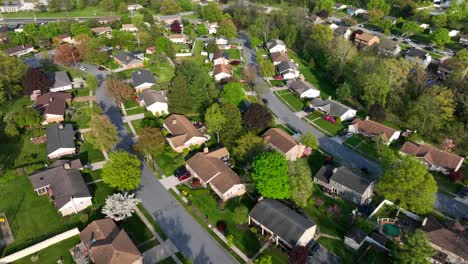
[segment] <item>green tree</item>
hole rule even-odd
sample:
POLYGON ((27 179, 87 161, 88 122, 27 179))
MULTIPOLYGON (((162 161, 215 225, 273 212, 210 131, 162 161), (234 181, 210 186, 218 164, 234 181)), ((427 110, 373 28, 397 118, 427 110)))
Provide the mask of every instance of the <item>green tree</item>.
POLYGON ((315 24, 311 26, 311 33, 310 38, 313 42, 311 43, 316 43, 320 45, 324 45, 329 42, 333 40, 334 36, 333 32, 329 26, 324 24, 315 24))
POLYGON ((208 33, 208 31, 205 25, 205 24, 202 23, 198 25, 197 28, 197 33, 200 35, 207 35, 208 33))
POLYGON ((262 153, 266 150, 266 146, 261 138, 250 131, 236 140, 236 146, 233 150, 233 155, 236 161, 242 163, 249 163, 253 161, 253 159, 262 153))
POLYGON ((266 107, 256 103, 252 103, 249 107, 243 116, 243 123, 246 129, 255 132, 260 132, 271 126, 273 122, 273 117, 266 107))
POLYGON ((224 36, 228 38, 235 38, 237 35, 237 29, 232 20, 233 19, 227 19, 225 18, 220 21, 218 31, 217 29, 217 34, 221 36, 224 36))
POLYGON ((63 1, 59 0, 51 0, 49 1, 48 2, 47 7, 50 12, 58 12, 62 10, 63 6, 63 1))
POLYGON ((111 187, 116 188, 121 191, 129 191, 133 190, 138 187, 141 179, 141 173, 140 169, 141 163, 137 156, 128 153, 124 151, 117 151, 109 154, 109 160, 104 166, 102 170, 102 177, 103 181, 111 187))
POLYGON ((376 186, 376 191, 387 199, 394 202, 403 208, 419 214, 424 214, 432 211, 435 199, 435 195, 437 191, 437 186, 433 176, 429 173, 424 165, 413 157, 407 156, 394 162, 387 170, 376 186))
POLYGON ((262 76, 267 77, 271 77, 275 75, 276 73, 274 64, 269 60, 263 59, 261 59, 259 63, 260 73, 261 71, 262 76))
POLYGON ((179 0, 179 3, 183 11, 191 11, 192 9, 192 1, 190 0, 179 0))
POLYGON ((289 162, 289 177, 291 193, 291 199, 299 206, 303 208, 307 206, 308 200, 312 194, 313 186, 311 170, 309 165, 307 159, 300 159, 294 162, 289 162))
POLYGON ((19 135, 19 132, 15 124, 11 122, 6 122, 6 125, 3 131, 7 137, 14 137, 19 135))
POLYGON ((238 107, 232 104, 223 104, 221 110, 224 117, 226 121, 224 125, 221 130, 220 137, 224 145, 230 149, 232 149, 236 141, 243 132, 242 121, 242 117, 238 107))
POLYGON ((402 29, 401 31, 403 36, 410 36, 420 32, 421 30, 420 26, 416 22, 412 21, 408 21, 403 24, 402 29))
POLYGON ((219 22, 222 18, 223 15, 221 10, 219 6, 216 2, 212 1, 202 8, 202 15, 203 19, 207 20, 210 22, 219 22))
POLYGON ((73 36, 84 35, 92 36, 93 33, 92 32, 88 25, 86 23, 82 23, 74 22, 70 25, 70 32, 73 36))
POLYGON ((87 135, 89 139, 93 141, 98 145, 99 145, 106 150, 110 150, 119 141, 118 130, 117 128, 111 121, 108 116, 95 114, 92 118, 90 125, 91 131, 87 135))
POLYGON ((391 5, 384 0, 369 0, 368 4, 367 2, 367 7, 370 11, 371 10, 373 9, 382 11, 384 14, 388 14, 389 10, 390 12, 391 5))
POLYGON ((440 15, 436 15, 432 16, 431 21, 432 21, 432 25, 437 28, 441 28, 446 26, 447 22, 447 15, 445 14, 438 14, 440 15))
POLYGON ((335 4, 334 0, 317 0, 315 3, 315 5, 314 10, 317 11, 325 10, 329 12, 331 12, 334 10, 334 6, 335 4))
POLYGON ((162 135, 160 129, 155 127, 146 127, 141 130, 138 134, 137 142, 133 146, 134 150, 142 155, 146 155, 150 154, 156 150, 160 150, 164 147, 165 139, 162 135))
POLYGON ((451 39, 450 40, 449 32, 447 29, 443 28, 439 28, 434 30, 430 37, 431 38, 431 42, 437 45, 438 46, 442 46, 448 43, 450 43, 451 39))
POLYGON ((27 67, 22 60, 16 57, 11 57, 0 51, 0 104, 5 103, 6 99, 11 100, 16 96, 20 94, 22 90, 22 79, 27 69, 27 67))
POLYGON ((385 32, 383 33, 389 35, 390 33, 390 31, 393 26, 393 24, 391 20, 385 18, 381 20, 380 20, 379 24, 383 31, 385 32))
POLYGON ((175 55, 175 51, 174 44, 167 38, 163 36, 161 36, 156 38, 155 44, 157 48, 157 52, 160 53, 164 52, 166 55, 173 58, 175 55))
POLYGON ((233 221, 237 224, 244 224, 248 222, 248 208, 244 205, 241 204, 234 209, 233 221))
POLYGON ((227 121, 221 110, 221 108, 218 103, 217 105, 216 103, 212 105, 206 110, 205 116, 205 120, 209 131, 215 132, 217 139, 218 144, 220 141, 220 133, 224 126, 227 121))
POLYGON ((106 78, 105 82, 105 86, 107 93, 113 97, 114 101, 118 104, 120 104, 131 97, 134 93, 133 89, 126 83, 119 79, 115 76, 110 76, 106 78))
POLYGON ((300 138, 300 142, 304 145, 313 149, 317 149, 319 147, 319 143, 316 137, 313 133, 309 132, 306 132, 302 134, 300 138))
POLYGON ((421 95, 410 109, 408 123, 415 128, 420 134, 425 135, 431 134, 437 131, 453 120, 454 116, 455 104, 453 96, 453 91, 447 88, 439 86, 434 86, 421 95))
POLYGON ((182 11, 182 9, 178 1, 174 0, 163 0, 161 3, 160 7, 160 11, 164 14, 169 15, 178 13, 182 11))
POLYGON ((338 87, 338 88, 336 92, 337 95, 340 100, 345 101, 352 99, 352 93, 353 89, 351 85, 349 83, 345 82, 338 87))
POLYGON ((188 84, 184 77, 180 76, 177 76, 172 79, 169 89, 168 99, 169 111, 172 113, 187 114, 192 112, 192 99, 190 95, 190 92, 188 84))
POLYGON ((39 125, 42 120, 42 118, 39 112, 39 111, 36 110, 30 107, 26 107, 17 112, 12 116, 13 120, 17 126, 17 127, 22 128, 26 126, 35 127, 39 125))
POLYGON ((287 199, 291 197, 291 191, 288 174, 288 165, 285 157, 281 154, 275 151, 263 153, 255 159, 252 165, 253 170, 252 173, 252 178, 259 193, 264 197, 278 199, 287 199))
POLYGON ((404 244, 400 244, 396 246, 392 254, 398 263, 407 264, 422 264, 431 263, 427 260, 436 253, 427 240, 426 234, 422 230, 418 229, 412 234, 407 234, 406 239, 404 244))
POLYGON ((237 82, 232 82, 227 84, 223 87, 223 91, 221 93, 221 102, 224 104, 230 103, 236 106, 240 105, 245 98, 245 94, 241 84, 237 82))
POLYGON ((113 11, 114 9, 114 1, 112 0, 101 0, 99 4, 99 7, 103 9, 104 10, 109 11, 113 11))
POLYGON ((255 259, 254 264, 273 264, 271 255, 264 255, 262 256, 258 257, 260 258, 255 259))

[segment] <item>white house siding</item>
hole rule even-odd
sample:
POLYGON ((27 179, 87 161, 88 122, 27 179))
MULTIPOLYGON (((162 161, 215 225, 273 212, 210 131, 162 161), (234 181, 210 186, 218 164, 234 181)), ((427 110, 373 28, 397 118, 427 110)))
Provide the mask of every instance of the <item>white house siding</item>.
POLYGON ((213 60, 213 64, 216 65, 222 64, 226 65, 229 64, 229 60, 228 60, 224 58, 220 58, 213 60))
POLYGON ((71 214, 74 214, 83 210, 92 205, 92 197, 85 197, 81 198, 75 198, 71 199, 68 203, 61 207, 59 210, 63 217, 71 214))
POLYGON ((216 81, 220 81, 226 78, 229 78, 233 76, 230 74, 224 73, 220 73, 214 76, 216 81))
POLYGON ((286 46, 282 45, 278 45, 274 47, 269 50, 270 53, 281 52, 286 52, 287 50, 286 46))
POLYGON ((72 85, 71 84, 69 85, 63 86, 54 88, 50 88, 50 92, 57 92, 61 91, 70 90, 72 89, 72 85))
POLYGON ((169 113, 168 108, 168 104, 166 103, 158 102, 146 107, 146 109, 151 112, 154 114, 152 115, 162 115, 167 114, 169 113))
POLYGON ((320 95, 320 91, 318 90, 312 89, 310 89, 306 91, 301 94, 300 93, 300 98, 312 98, 319 97, 320 95))
POLYGON ((212 185, 211 184, 212 189, 221 197, 223 201, 226 201, 232 198, 237 197, 245 193, 246 192, 246 188, 244 184, 237 184, 233 186, 227 191, 223 194, 216 189, 217 188, 212 185))
POLYGON ((216 34, 217 32, 217 28, 215 27, 211 28, 209 28, 208 31, 209 34, 216 34))
POLYGON ((349 109, 351 110, 346 111, 343 115, 339 117, 342 121, 344 121, 352 119, 356 116, 356 112, 358 111, 354 110, 353 110, 349 109))
POLYGON ((288 72, 284 74, 282 74, 283 79, 286 80, 294 79, 298 77, 298 73, 296 76, 296 74, 292 72, 288 72))
POLYGON ((60 122, 64 121, 64 119, 63 115, 57 115, 49 114, 45 114, 44 117, 45 118, 44 122, 41 123, 43 124, 47 124, 55 122, 60 122))
POLYGON ((301 246, 305 246, 314 238, 316 231, 316 225, 315 225, 311 227, 304 232, 297 242, 296 246, 297 245, 301 246))
POLYGON ((150 83, 146 82, 144 83, 139 85, 135 87, 135 89, 137 92, 141 92, 146 89, 151 88, 154 84, 155 83, 150 83))
POLYGON ((300 145, 296 145, 295 147, 290 150, 286 153, 283 155, 285 155, 287 160, 292 161, 294 161, 298 158, 302 157, 305 147, 306 146, 300 145))
POLYGON ((61 157, 63 156, 75 154, 76 148, 61 148, 53 152, 48 155, 48 158, 52 159, 61 157))

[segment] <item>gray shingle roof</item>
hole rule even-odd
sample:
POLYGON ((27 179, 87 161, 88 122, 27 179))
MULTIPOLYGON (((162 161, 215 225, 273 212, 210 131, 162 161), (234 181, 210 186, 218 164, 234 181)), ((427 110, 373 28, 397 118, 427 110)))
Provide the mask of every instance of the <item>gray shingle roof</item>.
POLYGON ((218 50, 220 51, 216 51, 213 55, 213 58, 211 59, 215 60, 219 58, 222 58, 229 59, 229 55, 226 51, 218 50))
POLYGON ((71 124, 56 124, 46 129, 46 141, 47 153, 49 154, 61 148, 75 148, 74 133, 75 133, 71 124))
POLYGON ((32 57, 25 58, 24 57, 23 62, 31 68, 35 69, 36 68, 42 67, 42 65, 38 59, 34 56, 30 56, 32 57))
POLYGON ((149 106, 157 102, 167 103, 167 90, 156 91, 151 89, 146 89, 141 93, 140 97, 144 102, 146 106, 149 106))
POLYGON ((367 235, 365 232, 356 226, 354 226, 346 235, 346 237, 353 239, 356 242, 360 244, 365 238, 367 235))
POLYGON ((136 87, 145 83, 152 83, 152 84, 156 83, 156 80, 154 76, 150 71, 146 70, 137 70, 131 74, 132 78, 132 82, 135 88, 136 87))
POLYGON ((291 89, 292 89, 298 93, 301 94, 309 90, 319 90, 316 88, 310 83, 306 81, 300 80, 290 80, 287 82, 287 86, 291 89))
POLYGON ((339 117, 341 116, 349 110, 353 110, 353 109, 340 103, 333 100, 327 99, 328 100, 323 100, 320 98, 314 98, 311 102, 311 107, 320 107, 326 111, 328 113, 334 116, 339 117))
POLYGON ((289 70, 292 69, 298 70, 298 68, 296 64, 291 61, 283 61, 277 65, 278 69, 279 72, 281 73, 289 70))
POLYGON ((266 46, 267 46, 268 49, 270 49, 274 47, 279 45, 283 45, 286 46, 284 42, 283 41, 278 39, 274 39, 274 40, 267 42, 266 46))
MULTIPOLYGON (((35 190, 36 189, 49 185, 53 192, 53 195, 56 208, 60 208, 70 201, 71 198, 86 197, 92 197, 83 178, 81 175, 80 170, 72 168, 66 169, 63 162, 53 164, 48 168, 32 174, 29 178, 35 190)), ((70 167, 78 161, 71 161, 70 163, 70 167)))
POLYGON ((134 57, 132 54, 124 52, 119 51, 114 57, 124 64, 124 65, 128 65, 135 61, 140 61, 139 59, 134 57))
POLYGON ((379 44, 379 48, 384 48, 382 49, 393 51, 397 49, 398 45, 398 43, 392 40, 384 38, 379 44))
POLYGON ((424 51, 414 48, 412 49, 406 53, 406 56, 413 57, 419 57, 417 58, 425 59, 425 58, 428 53, 424 51))
POLYGON ((336 36, 344 36, 348 30, 350 28, 343 26, 339 26, 335 29, 334 34, 336 36))
POLYGON ((317 173, 314 177, 324 182, 329 183, 331 180, 350 189, 358 193, 363 194, 368 187, 373 183, 373 181, 358 174, 345 167, 334 168, 331 166, 323 166, 317 173))
POLYGON ((54 81, 53 87, 51 88, 56 88, 66 86, 73 84, 72 83, 66 71, 59 71, 57 72, 49 73, 48 76, 50 80, 54 81))
POLYGON ((264 199, 255 205, 255 207, 249 212, 249 216, 273 232, 285 241, 295 246, 297 242, 307 229, 311 228, 315 225, 311 220, 295 211, 287 206, 276 200, 270 199, 264 199))

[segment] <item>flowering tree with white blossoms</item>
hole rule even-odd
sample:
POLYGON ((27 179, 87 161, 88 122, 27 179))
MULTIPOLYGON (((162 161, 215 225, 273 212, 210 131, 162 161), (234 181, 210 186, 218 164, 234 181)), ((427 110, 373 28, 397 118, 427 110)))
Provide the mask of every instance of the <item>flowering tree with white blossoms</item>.
POLYGON ((102 213, 108 217, 116 221, 121 221, 128 217, 131 217, 134 212, 138 204, 142 201, 134 196, 136 194, 120 193, 115 193, 117 194, 110 195, 106 198, 106 202, 102 209, 102 213))

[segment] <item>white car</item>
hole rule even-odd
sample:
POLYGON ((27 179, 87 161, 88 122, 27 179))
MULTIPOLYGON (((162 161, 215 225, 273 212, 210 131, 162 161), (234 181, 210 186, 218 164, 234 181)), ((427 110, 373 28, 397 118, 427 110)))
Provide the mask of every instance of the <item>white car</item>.
POLYGON ((83 71, 86 71, 88 69, 84 66, 81 66, 79 69, 83 71))

